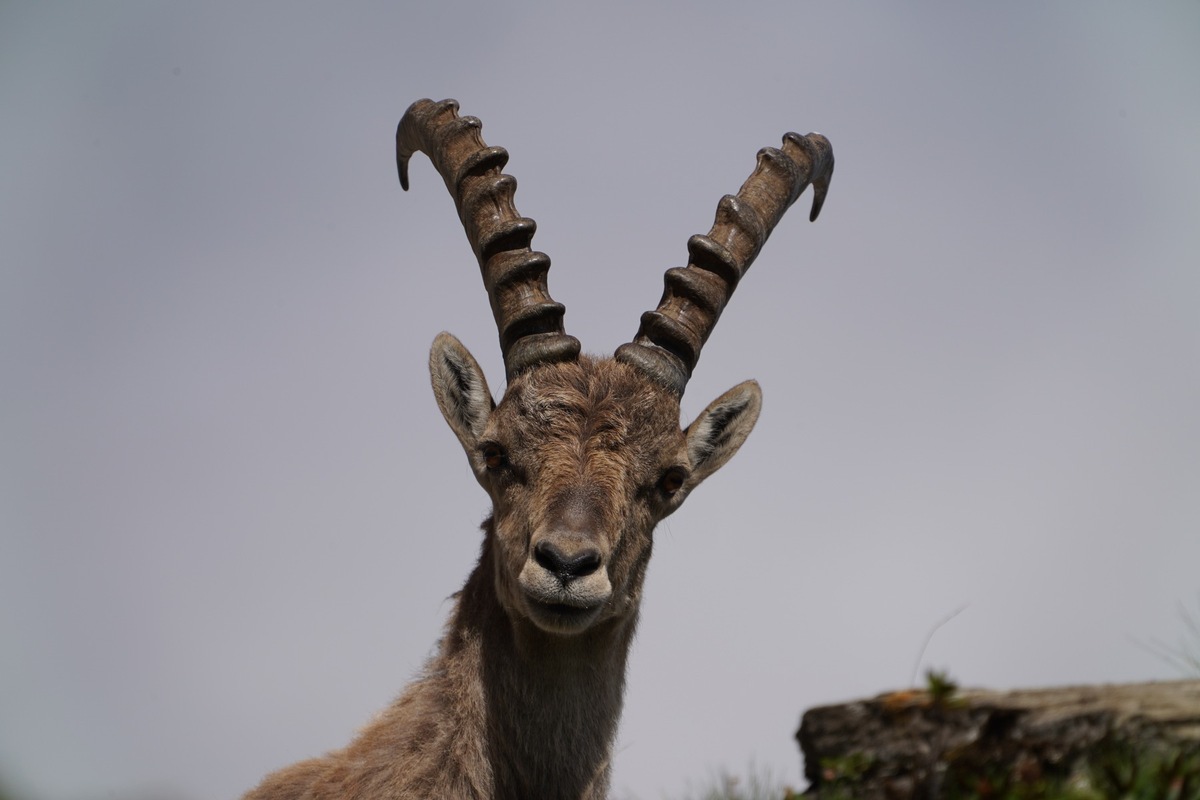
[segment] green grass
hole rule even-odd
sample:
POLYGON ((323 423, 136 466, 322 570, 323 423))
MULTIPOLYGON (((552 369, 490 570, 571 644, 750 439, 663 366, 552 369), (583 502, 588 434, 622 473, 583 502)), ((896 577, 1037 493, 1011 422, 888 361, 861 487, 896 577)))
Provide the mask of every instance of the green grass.
POLYGON ((792 798, 799 800, 800 795, 777 779, 769 768, 756 765, 751 763, 744 774, 736 774, 723 768, 719 770, 700 786, 689 786, 685 793, 671 800, 788 800, 792 798))

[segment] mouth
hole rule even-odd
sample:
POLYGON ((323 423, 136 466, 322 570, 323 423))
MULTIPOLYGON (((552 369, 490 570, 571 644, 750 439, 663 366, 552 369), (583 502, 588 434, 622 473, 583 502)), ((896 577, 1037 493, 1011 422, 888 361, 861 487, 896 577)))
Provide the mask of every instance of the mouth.
POLYGON ((557 602, 546 602, 527 596, 527 603, 532 621, 539 627, 548 632, 562 634, 570 634, 579 633, 591 625, 599 615, 603 604, 580 606, 557 602))

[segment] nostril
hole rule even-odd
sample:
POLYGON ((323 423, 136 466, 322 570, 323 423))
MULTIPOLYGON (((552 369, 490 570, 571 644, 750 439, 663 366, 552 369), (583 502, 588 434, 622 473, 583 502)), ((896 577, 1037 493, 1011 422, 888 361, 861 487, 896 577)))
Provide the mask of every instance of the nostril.
POLYGON ((582 552, 568 562, 567 566, 567 570, 569 574, 575 577, 582 577, 588 575, 597 571, 601 564, 601 558, 599 552, 593 549, 589 549, 582 552))
POLYGON ((539 542, 535 546, 534 551, 535 561, 548 571, 556 573, 560 571, 561 555, 551 544, 544 540, 539 542))
POLYGON ((546 539, 535 544, 534 555, 536 562, 547 570, 555 574, 563 583, 594 573, 601 565, 601 555, 595 548, 587 548, 568 555, 546 539))

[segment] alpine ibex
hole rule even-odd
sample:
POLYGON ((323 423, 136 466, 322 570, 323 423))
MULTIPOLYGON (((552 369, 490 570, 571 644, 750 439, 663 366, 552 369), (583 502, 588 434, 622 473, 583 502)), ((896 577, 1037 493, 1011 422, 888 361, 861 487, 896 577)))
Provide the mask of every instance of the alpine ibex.
POLYGON ((519 215, 513 204, 516 180, 501 172, 509 157, 503 148, 485 146, 478 118, 457 116, 457 102, 420 100, 407 109, 396 132, 400 185, 408 190, 408 159, 417 150, 427 153, 452 195, 479 264, 498 328, 508 386, 497 406, 476 360, 456 338, 444 332, 433 341, 430 364, 434 396, 492 504, 477 565, 458 595, 440 647, 421 676, 346 748, 271 774, 246 800, 425 798, 602 798, 607 793, 612 745, 622 705, 626 659, 634 631, 655 526, 737 451, 757 420, 762 398, 757 382, 745 381, 714 400, 685 430, 680 430, 680 400, 702 348, 730 296, 782 215, 811 182, 814 189, 813 220, 822 206, 834 165, 830 143, 820 134, 785 134, 781 149, 765 148, 738 194, 721 199, 711 231, 688 241, 689 266, 668 270, 659 308, 643 315, 637 336, 608 359, 580 355, 580 343, 563 331, 564 308, 547 294, 548 256, 529 248, 536 223, 519 215))

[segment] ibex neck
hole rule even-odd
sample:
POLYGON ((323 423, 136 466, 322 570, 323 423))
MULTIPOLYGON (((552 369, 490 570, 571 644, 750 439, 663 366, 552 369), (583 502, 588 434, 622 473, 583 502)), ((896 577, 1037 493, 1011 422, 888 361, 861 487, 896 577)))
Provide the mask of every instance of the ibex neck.
POLYGON ((496 595, 489 545, 485 543, 481 560, 463 588, 446 646, 477 646, 480 687, 485 709, 485 738, 491 757, 496 797, 581 798, 606 797, 610 756, 622 705, 627 655, 636 622, 633 618, 606 624, 576 636, 564 637, 545 633, 525 619, 509 617, 496 595))

